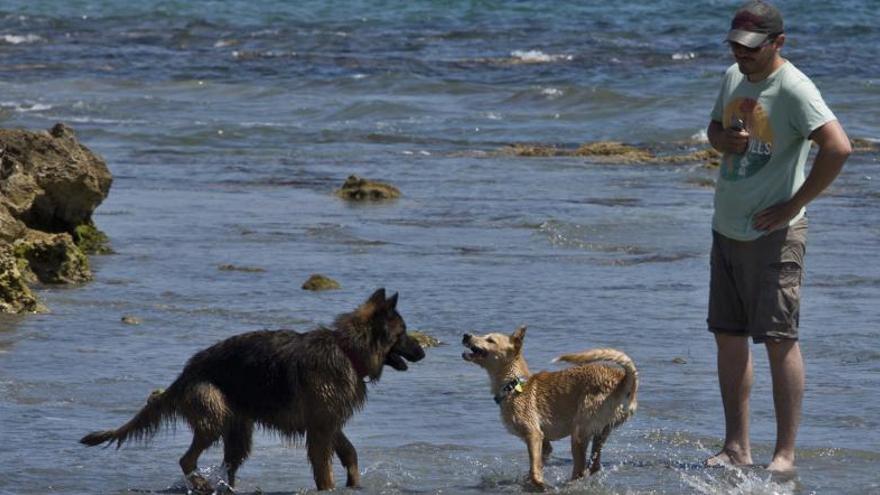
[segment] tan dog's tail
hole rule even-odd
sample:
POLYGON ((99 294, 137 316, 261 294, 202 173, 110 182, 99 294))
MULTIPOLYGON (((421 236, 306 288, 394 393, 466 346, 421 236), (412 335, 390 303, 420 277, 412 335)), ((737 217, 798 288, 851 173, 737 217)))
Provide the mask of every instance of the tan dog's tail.
POLYGON ((80 439, 80 443, 90 446, 95 446, 107 442, 116 442, 117 449, 128 440, 145 441, 151 438, 158 430, 163 423, 171 421, 175 415, 174 400, 169 397, 170 390, 162 392, 155 392, 148 398, 147 403, 132 419, 117 429, 93 432, 80 439))
POLYGON ((624 370, 626 374, 624 379, 619 389, 626 394, 624 398, 628 405, 629 414, 635 413, 637 405, 638 376, 638 372, 631 358, 624 353, 614 349, 607 348, 603 349, 595 349, 578 353, 561 355, 553 360, 553 362, 564 362, 581 365, 597 362, 611 362, 620 365, 624 370))

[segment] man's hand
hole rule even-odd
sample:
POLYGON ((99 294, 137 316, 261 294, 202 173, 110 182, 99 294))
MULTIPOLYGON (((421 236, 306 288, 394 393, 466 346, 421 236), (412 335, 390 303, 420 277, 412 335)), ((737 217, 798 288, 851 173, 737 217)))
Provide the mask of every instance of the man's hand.
POLYGON ((741 154, 745 153, 748 145, 750 134, 745 130, 737 130, 733 128, 728 128, 724 130, 722 140, 722 146, 730 153, 741 154))
POLYGON ((791 201, 787 201, 765 209, 757 213, 753 219, 753 228, 759 231, 768 232, 790 225, 789 223, 802 209, 791 201))
POLYGON ((707 134, 711 145, 717 150, 723 153, 731 153, 740 154, 745 153, 748 145, 749 135, 748 131, 731 128, 724 128, 720 122, 715 121, 711 121, 707 130, 707 134))
POLYGON ((787 201, 770 207, 757 213, 753 219, 753 227, 760 231, 771 231, 786 226, 790 220, 796 216, 800 210, 814 199, 832 183, 839 173, 852 150, 851 144, 845 132, 837 120, 833 120, 815 130, 810 137, 819 147, 815 160, 805 181, 792 198, 787 201))

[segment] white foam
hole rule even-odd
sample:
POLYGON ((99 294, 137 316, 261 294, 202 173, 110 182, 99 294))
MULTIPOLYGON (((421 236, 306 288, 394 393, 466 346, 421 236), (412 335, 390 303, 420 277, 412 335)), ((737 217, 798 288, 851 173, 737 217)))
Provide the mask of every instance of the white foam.
POLYGON ((556 88, 548 87, 550 88, 546 88, 542 89, 541 94, 547 96, 551 98, 556 98, 561 96, 565 93, 563 91, 556 88))
POLYGON ((768 472, 764 475, 754 472, 749 472, 736 467, 728 467, 721 470, 712 469, 702 470, 697 474, 681 471, 680 475, 683 482, 702 495, 793 495, 797 488, 795 481, 778 482, 772 481, 772 474, 768 472), (714 477, 712 473, 720 474, 714 477))
POLYGON ((705 129, 702 129, 690 136, 690 140, 699 143, 707 143, 709 142, 707 133, 705 129))
POLYGON ((36 43, 44 40, 43 38, 37 35, 30 34, 24 35, 11 35, 8 34, 0 36, 0 40, 1 40, 9 44, 13 44, 15 45, 19 44, 32 43, 36 43))
POLYGON ((671 56, 672 59, 677 61, 686 60, 691 60, 696 58, 696 54, 693 52, 686 52, 682 53, 676 53, 671 56))
POLYGON ((38 112, 53 109, 52 105, 40 103, 22 102, 0 102, 0 108, 8 108, 20 113, 38 112))
POLYGON ((511 53, 511 57, 526 63, 546 63, 560 61, 571 61, 574 56, 567 54, 548 54, 538 50, 516 50, 511 53))

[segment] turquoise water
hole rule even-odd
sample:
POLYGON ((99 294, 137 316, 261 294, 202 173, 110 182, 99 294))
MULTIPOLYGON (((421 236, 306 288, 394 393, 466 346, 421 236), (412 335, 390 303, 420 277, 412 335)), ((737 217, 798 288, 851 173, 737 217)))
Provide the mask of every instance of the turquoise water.
MULTIPOLYGON (((446 342, 405 373, 388 371, 346 430, 360 454, 365 493, 518 493, 528 465, 525 446, 501 427, 484 372, 461 360, 460 334, 529 326, 525 352, 533 370, 551 369, 550 359, 563 352, 601 346, 619 347, 635 359, 642 378, 639 413, 610 437, 602 475, 566 485, 571 463, 567 442, 559 442, 546 474, 554 490, 564 493, 663 494, 880 493, 877 316, 880 276, 875 253, 880 234, 878 152, 856 153, 832 188, 809 208, 811 224, 801 328, 808 375, 797 476, 777 479, 759 469, 703 470, 698 464, 717 449, 723 431, 711 336, 704 329, 712 190, 704 185, 717 173, 698 163, 611 165, 575 157, 521 158, 498 152, 511 142, 569 146, 608 138, 671 154, 699 148, 722 73, 732 60, 721 40, 736 2, 476 2, 126 2, 122 1, 0 2, 0 126, 45 129, 62 120, 75 129, 81 141, 105 158, 114 177, 113 189, 94 220, 111 238, 116 254, 92 258, 96 281, 81 287, 39 289, 50 314, 0 319, 0 494, 182 492, 177 460, 190 440, 184 426, 148 445, 114 450, 85 449, 76 442, 87 431, 123 424, 153 389, 168 385, 191 353, 231 334, 262 328, 308 329, 354 307, 379 285, 400 293, 400 309, 410 328, 424 330, 446 342), (350 173, 389 181, 401 188, 403 199, 389 204, 352 206, 331 195, 350 173), (340 291, 312 293, 298 287, 316 271, 341 281, 340 291), (223 264, 262 268, 262 272, 220 271, 223 264), (124 314, 143 320, 137 327, 120 323, 124 314)), ((820 5, 780 2, 790 34, 784 53, 815 82, 853 139, 880 140, 880 19, 874 2, 845 1, 820 5)), ((314 486, 303 450, 260 432, 252 457, 239 472, 243 493, 290 493, 314 486)), ((756 462, 768 463, 775 433, 764 351, 757 346, 752 419, 756 462)), ((202 458, 205 469, 220 464, 216 448, 202 458)))

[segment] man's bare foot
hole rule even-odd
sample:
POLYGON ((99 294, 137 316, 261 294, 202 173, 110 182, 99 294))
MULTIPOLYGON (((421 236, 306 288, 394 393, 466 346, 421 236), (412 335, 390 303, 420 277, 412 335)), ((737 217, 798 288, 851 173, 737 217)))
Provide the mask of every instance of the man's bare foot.
POLYGON ((783 456, 779 455, 779 456, 774 457, 766 469, 769 471, 777 473, 789 473, 794 472, 795 469, 793 457, 783 456))
POLYGON ((750 454, 742 454, 729 449, 723 449, 719 453, 709 458, 705 462, 705 466, 709 467, 736 466, 753 464, 750 454))

